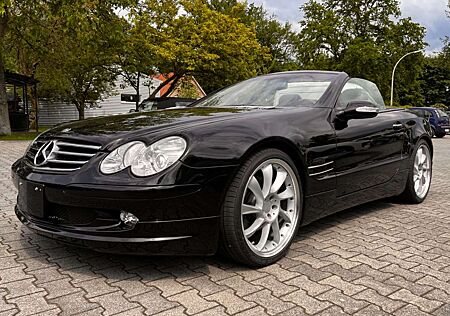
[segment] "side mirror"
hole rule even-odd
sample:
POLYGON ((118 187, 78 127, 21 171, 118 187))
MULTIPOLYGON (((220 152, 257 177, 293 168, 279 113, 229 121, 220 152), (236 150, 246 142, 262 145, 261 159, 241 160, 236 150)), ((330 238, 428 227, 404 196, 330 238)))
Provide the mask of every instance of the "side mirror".
POLYGON ((365 101, 353 101, 348 103, 346 109, 342 110, 337 113, 337 117, 342 120, 346 121, 352 119, 360 119, 373 118, 378 115, 378 108, 373 103, 365 101))

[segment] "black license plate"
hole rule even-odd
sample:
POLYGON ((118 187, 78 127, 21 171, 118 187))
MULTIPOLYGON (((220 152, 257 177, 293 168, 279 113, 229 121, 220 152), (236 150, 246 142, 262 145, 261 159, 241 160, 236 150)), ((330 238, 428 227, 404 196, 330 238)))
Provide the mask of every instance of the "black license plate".
POLYGON ((19 180, 18 193, 18 204, 21 211, 38 218, 44 218, 44 185, 25 181, 23 180, 19 180))

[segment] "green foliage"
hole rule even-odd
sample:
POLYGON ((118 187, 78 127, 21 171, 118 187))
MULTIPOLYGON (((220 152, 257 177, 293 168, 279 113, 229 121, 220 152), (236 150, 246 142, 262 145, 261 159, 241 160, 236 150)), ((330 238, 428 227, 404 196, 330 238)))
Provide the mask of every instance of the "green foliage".
MULTIPOLYGON (((390 80, 393 67, 397 60, 406 53, 415 50, 424 48, 425 29, 410 19, 401 19, 394 21, 391 17, 398 18, 400 14, 399 4, 397 0, 327 0, 321 1, 311 0, 301 7, 304 13, 304 20, 300 22, 302 28, 299 35, 298 58, 302 68, 313 69, 324 69, 344 71, 355 77, 360 77, 376 82, 386 100, 390 93, 390 80)), ((409 57, 398 66, 396 76, 395 99, 403 104, 423 104, 423 99, 419 87, 419 78, 423 65, 423 57, 415 55, 409 57)))
POLYGON ((222 13, 232 16, 238 19, 247 26, 255 30, 258 42, 264 47, 268 49, 270 55, 265 61, 262 72, 274 72, 298 69, 295 58, 295 52, 298 38, 296 34, 292 29, 292 26, 288 23, 283 24, 278 21, 275 16, 271 16, 262 6, 258 6, 244 2, 240 2, 236 0, 211 0, 208 1, 211 8, 222 13))
POLYGON ((169 83, 175 83, 185 75, 193 75, 212 86, 221 86, 230 84, 256 75, 267 55, 265 49, 257 42, 255 32, 241 22, 237 18, 212 10, 203 0, 147 0, 135 11, 131 12, 131 19, 133 27, 141 35, 142 54, 148 54, 148 59, 152 60, 153 70, 159 73, 173 73, 172 77, 154 92, 155 96, 159 88, 169 83))
POLYGON ((184 78, 186 80, 181 80, 177 88, 178 90, 178 94, 177 96, 181 98, 186 98, 197 99, 199 96, 196 88, 188 79, 184 78))
POLYGON ((444 105, 446 104, 441 103, 437 103, 432 106, 432 107, 443 110, 443 111, 447 111, 448 110, 448 106, 444 105))
POLYGON ((444 42, 444 47, 440 53, 434 56, 426 58, 424 73, 422 77, 421 88, 422 93, 425 99, 425 104, 428 106, 432 106, 437 103, 440 104, 445 104, 446 106, 450 106, 450 44, 447 38, 444 42))
POLYGON ((84 107, 95 105, 97 101, 104 97, 109 93, 116 74, 114 70, 117 53, 117 48, 121 42, 124 20, 115 14, 114 10, 129 4, 129 1, 107 0, 83 0, 74 2, 58 1, 28 1, 11 1, 11 14, 6 42, 10 53, 8 60, 10 68, 40 80, 39 93, 41 97, 62 99, 72 102, 77 108, 80 118, 84 118, 84 107))

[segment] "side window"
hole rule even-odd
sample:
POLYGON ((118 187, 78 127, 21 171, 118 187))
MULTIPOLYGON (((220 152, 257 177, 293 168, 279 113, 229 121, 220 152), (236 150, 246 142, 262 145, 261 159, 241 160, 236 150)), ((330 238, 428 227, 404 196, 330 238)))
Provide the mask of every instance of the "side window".
POLYGON ((384 110, 385 106, 382 95, 375 84, 369 81, 363 79, 351 78, 344 86, 336 106, 337 109, 345 109, 349 102, 356 101, 365 101, 370 102, 377 106, 380 110, 384 110))

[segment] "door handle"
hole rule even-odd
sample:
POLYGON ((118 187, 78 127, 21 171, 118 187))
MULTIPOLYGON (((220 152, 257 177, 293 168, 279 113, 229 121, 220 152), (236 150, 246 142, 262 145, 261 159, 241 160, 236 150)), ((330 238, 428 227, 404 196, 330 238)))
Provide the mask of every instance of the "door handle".
POLYGON ((393 129, 396 130, 400 130, 404 128, 404 125, 401 123, 394 123, 393 125, 393 129))

